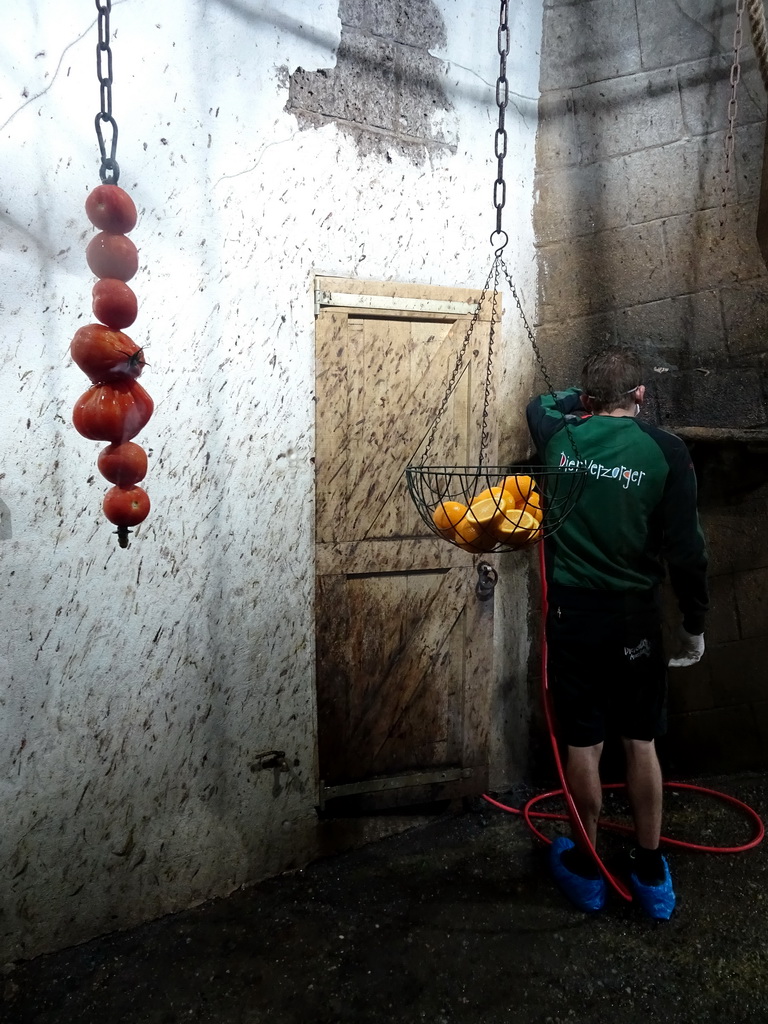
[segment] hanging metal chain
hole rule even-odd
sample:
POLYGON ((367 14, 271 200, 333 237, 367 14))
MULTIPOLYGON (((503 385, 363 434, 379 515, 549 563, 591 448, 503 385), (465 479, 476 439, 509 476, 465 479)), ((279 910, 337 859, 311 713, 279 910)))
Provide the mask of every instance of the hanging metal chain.
POLYGON ((101 108, 95 119, 95 126, 101 157, 100 178, 104 184, 117 184, 119 177, 119 167, 115 157, 118 137, 118 126, 112 114, 112 86, 113 82, 112 55, 110 44, 110 22, 111 0, 95 0, 98 16, 97 75, 100 85, 101 108), (110 151, 108 156, 103 129, 104 124, 110 125, 111 133, 110 151))
MULTIPOLYGON (((509 86, 506 74, 506 64, 510 49, 510 33, 508 20, 509 0, 500 0, 500 14, 498 34, 498 48, 500 56, 499 76, 496 87, 496 101, 499 108, 499 124, 495 134, 495 152, 498 162, 497 178, 494 184, 494 204, 497 216, 496 229, 491 236, 491 243, 496 245, 495 239, 500 242, 495 254, 496 258, 494 265, 498 279, 498 265, 501 265, 549 392, 556 405, 557 397, 544 360, 524 312, 517 290, 502 257, 502 252, 508 241, 508 234, 502 230, 502 212, 506 199, 506 184, 504 178, 504 159, 507 153, 508 138, 505 126, 505 115, 509 94, 509 86)), ((484 412, 483 441, 481 445, 480 463, 482 464, 487 436, 485 425, 490 384, 493 325, 492 321, 488 372, 486 384, 486 408, 484 412)), ((579 455, 569 424, 565 421, 565 429, 577 460, 579 455)), ((746 0, 738 0, 743 4, 746 0)))
POLYGON ((421 462, 424 466, 429 456, 439 422, 463 371, 463 361, 493 277, 494 281, 493 308, 490 328, 488 366, 486 374, 479 460, 479 464, 483 465, 488 439, 487 425, 490 397, 494 328, 497 309, 497 284, 499 273, 499 258, 509 238, 502 228, 502 213, 506 200, 506 183, 504 177, 504 162, 508 147, 508 136, 505 126, 505 118, 509 89, 506 73, 506 63, 510 48, 510 33, 508 21, 509 0, 501 0, 498 34, 498 49, 500 57, 499 74, 496 86, 496 101, 499 112, 498 123, 494 143, 497 162, 497 177, 494 185, 493 200, 496 211, 496 229, 491 235, 491 243, 498 246, 495 259, 482 290, 480 298, 473 314, 446 391, 429 432, 421 462))
POLYGON ((464 358, 472 336, 479 318, 494 271, 492 266, 481 292, 480 298, 472 315, 460 350, 457 357, 455 365, 448 382, 447 388, 429 431, 421 460, 421 466, 426 465, 436 433, 438 425, 447 408, 448 402, 464 372, 464 358))
MULTIPOLYGON (((506 71, 507 59, 510 51, 509 0, 500 0, 500 12, 498 33, 499 73, 496 85, 496 101, 499 112, 498 126, 495 133, 494 145, 497 162, 497 176, 494 183, 493 200, 496 211, 496 229, 491 235, 491 242, 496 248, 494 261, 481 293, 480 299, 472 316, 445 393, 429 431, 420 464, 426 466, 441 418, 464 370, 464 358, 493 278, 493 289, 487 365, 485 381, 478 466, 485 466, 486 452, 489 442, 488 422, 492 387, 494 341, 498 314, 499 291, 498 286, 500 270, 503 270, 535 355, 553 401, 557 404, 557 396, 542 355, 526 317, 514 283, 503 261, 502 252, 508 242, 508 236, 502 226, 502 217, 506 199, 506 184, 504 176, 504 162, 508 149, 508 136, 505 125, 506 108, 508 104, 509 86, 506 71)), ((576 459, 580 457, 569 425, 566 420, 564 426, 576 459)))
POLYGON ((478 465, 483 467, 489 442, 488 420, 492 387, 493 365, 493 351, 496 325, 499 321, 498 305, 499 299, 499 291, 498 287, 501 257, 498 252, 492 266, 493 286, 491 308, 491 318, 489 326, 488 352, 481 426, 481 435, 478 465))
POLYGON ((494 185, 493 200, 496 211, 496 229, 491 235, 491 244, 496 246, 496 256, 500 255, 508 241, 508 235, 502 228, 502 214, 506 201, 506 184, 504 176, 504 162, 508 149, 508 136, 505 125, 505 117, 509 94, 509 85, 506 73, 506 64, 510 49, 510 32, 508 20, 509 0, 501 0, 499 30, 498 28, 499 74, 496 85, 496 101, 498 108, 498 125, 494 139, 494 148, 497 161, 497 176, 494 185))
MULTIPOLYGON (((501 259, 501 265, 513 298, 530 342, 549 393, 557 408, 557 395, 552 381, 549 374, 543 357, 525 313, 515 285, 508 269, 501 259)), ((573 450, 576 460, 581 458, 573 435, 567 420, 564 415, 564 428, 573 450)))
POLYGON ((734 131, 738 109, 737 98, 737 91, 741 76, 740 53, 743 38, 742 23, 746 0, 736 0, 736 25, 733 38, 733 57, 730 75, 730 93, 728 105, 728 129, 724 142, 725 156, 722 210, 720 225, 722 238, 725 232, 725 214, 731 178, 730 178, 735 147, 735 138, 734 131))

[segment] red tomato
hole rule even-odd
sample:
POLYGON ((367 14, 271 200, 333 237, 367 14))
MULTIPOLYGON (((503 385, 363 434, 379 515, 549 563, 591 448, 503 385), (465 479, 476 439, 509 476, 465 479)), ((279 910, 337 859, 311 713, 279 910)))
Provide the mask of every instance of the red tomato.
POLYGON ((131 439, 147 424, 154 409, 154 403, 150 396, 138 382, 130 378, 119 381, 95 385, 82 395, 75 404, 73 412, 73 423, 77 431, 86 438, 107 441, 117 444, 131 439))
POLYGON ((114 278, 103 278, 96 282, 92 290, 93 306, 93 312, 96 318, 108 327, 118 330, 128 327, 135 321, 137 314, 137 301, 136 296, 130 287, 122 281, 114 278))
POLYGON ((101 231, 92 238, 86 249, 86 260, 93 273, 100 278, 115 278, 125 282, 134 276, 138 268, 138 251, 132 241, 125 235, 101 231))
POLYGON ((120 444, 110 444, 100 452, 97 461, 97 465, 100 472, 109 482, 123 488, 129 488, 139 482, 145 477, 148 466, 147 454, 141 446, 131 441, 127 441, 120 444))
POLYGON ((115 486, 108 490, 103 501, 103 510, 106 517, 109 521, 118 526, 129 527, 139 524, 146 518, 150 510, 150 500, 148 495, 141 487, 135 486, 128 488, 115 486))
POLYGON ((111 329, 101 324, 90 324, 77 329, 70 346, 70 352, 73 360, 93 382, 98 384, 120 380, 126 377, 137 378, 141 373, 145 364, 142 349, 126 334, 111 329))
POLYGON ((115 185, 103 184, 96 187, 87 197, 85 203, 85 211, 90 221, 99 229, 117 234, 129 233, 136 224, 137 218, 136 208, 130 196, 121 188, 115 185))

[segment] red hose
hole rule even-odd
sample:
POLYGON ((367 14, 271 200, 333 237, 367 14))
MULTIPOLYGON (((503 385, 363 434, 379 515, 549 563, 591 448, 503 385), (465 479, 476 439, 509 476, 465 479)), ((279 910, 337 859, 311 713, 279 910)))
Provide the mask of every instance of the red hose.
MULTIPOLYGON (((543 547, 543 542, 539 546, 542 595, 541 661, 543 702, 547 727, 561 788, 531 798, 521 809, 508 806, 483 793, 483 799, 499 809, 522 816, 530 830, 545 844, 553 842, 535 826, 532 819, 536 818, 570 822, 573 830, 590 853, 599 869, 613 889, 627 901, 632 901, 632 895, 625 885, 610 872, 601 859, 587 835, 568 787, 556 737, 548 683, 546 629, 547 591, 543 547), (556 796, 564 796, 568 814, 534 811, 533 807, 539 802, 556 796)), ((763 840, 765 832, 763 821, 753 808, 728 794, 697 785, 675 782, 665 782, 663 788, 692 791, 710 796, 736 807, 752 821, 755 831, 751 840, 743 845, 724 847, 701 845, 661 836, 659 841, 666 845, 698 852, 736 854, 754 848, 763 840)), ((621 833, 633 833, 634 829, 630 826, 608 821, 600 820, 597 827, 621 833)), ((603 789, 625 789, 625 783, 604 784, 603 789)))

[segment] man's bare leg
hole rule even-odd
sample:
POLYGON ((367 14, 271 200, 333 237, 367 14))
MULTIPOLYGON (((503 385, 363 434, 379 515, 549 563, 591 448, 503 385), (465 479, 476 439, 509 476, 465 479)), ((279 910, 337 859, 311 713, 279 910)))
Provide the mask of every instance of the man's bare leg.
MULTIPOLYGON (((597 825, 602 805, 602 791, 599 770, 600 759, 603 751, 603 742, 593 746, 583 747, 568 746, 566 769, 566 779, 581 820, 591 844, 595 846, 597 835, 597 825)), ((574 834, 574 839, 578 847, 583 847, 582 839, 574 834)))
POLYGON ((659 845, 662 815, 662 799, 663 795, 662 776, 654 741, 635 740, 623 738, 627 764, 627 788, 629 801, 634 821, 637 841, 640 846, 648 850, 656 850, 659 845))

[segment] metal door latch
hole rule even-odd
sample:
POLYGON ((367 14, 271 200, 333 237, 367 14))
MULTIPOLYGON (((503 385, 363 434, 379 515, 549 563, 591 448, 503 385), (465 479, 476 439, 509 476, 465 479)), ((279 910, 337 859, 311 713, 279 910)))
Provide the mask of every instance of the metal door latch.
POLYGON ((249 766, 252 772, 259 770, 276 770, 282 772, 287 772, 291 770, 287 760, 285 751, 273 749, 260 752, 253 755, 253 761, 249 766))
POLYGON ((493 595, 494 589, 498 581, 498 573, 496 569, 488 563, 482 561, 477 564, 478 580, 476 587, 476 594, 479 600, 484 601, 489 600, 493 595))

